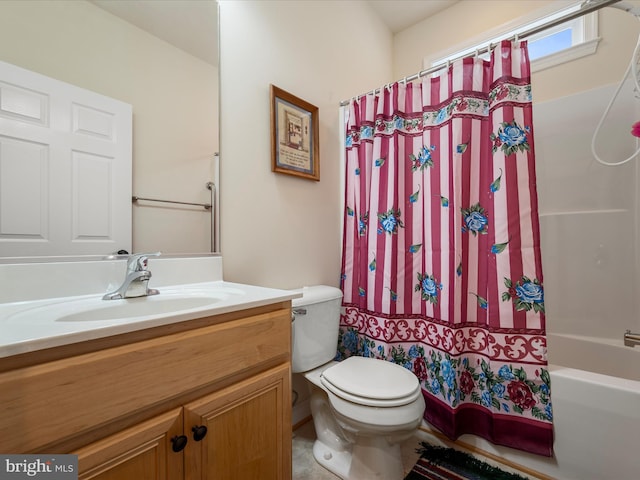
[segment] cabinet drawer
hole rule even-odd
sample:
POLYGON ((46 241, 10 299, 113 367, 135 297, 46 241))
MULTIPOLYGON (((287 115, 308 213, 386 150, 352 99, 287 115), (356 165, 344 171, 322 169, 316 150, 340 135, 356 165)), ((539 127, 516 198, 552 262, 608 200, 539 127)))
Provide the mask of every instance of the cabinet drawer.
POLYGON ((0 420, 0 453, 28 453, 36 451, 40 447, 83 434, 126 416, 141 412, 146 408, 172 402, 189 392, 211 385, 213 391, 216 383, 262 364, 270 366, 279 360, 288 362, 290 354, 290 309, 282 309, 271 312, 68 358, 0 373, 0 404, 3 414, 0 420))

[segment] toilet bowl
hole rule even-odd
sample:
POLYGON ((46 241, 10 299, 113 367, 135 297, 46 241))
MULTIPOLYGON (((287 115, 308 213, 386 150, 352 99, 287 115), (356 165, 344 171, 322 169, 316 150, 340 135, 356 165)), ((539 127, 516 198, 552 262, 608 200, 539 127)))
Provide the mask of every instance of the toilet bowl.
POLYGON ((402 480, 403 471, 399 444, 414 434, 420 424, 425 406, 418 379, 414 374, 400 365, 377 359, 353 356, 340 362, 334 361, 338 337, 341 291, 332 287, 317 286, 302 288, 303 298, 293 300, 293 371, 305 375, 311 392, 310 406, 317 437, 313 449, 314 458, 325 468, 344 480, 402 480))

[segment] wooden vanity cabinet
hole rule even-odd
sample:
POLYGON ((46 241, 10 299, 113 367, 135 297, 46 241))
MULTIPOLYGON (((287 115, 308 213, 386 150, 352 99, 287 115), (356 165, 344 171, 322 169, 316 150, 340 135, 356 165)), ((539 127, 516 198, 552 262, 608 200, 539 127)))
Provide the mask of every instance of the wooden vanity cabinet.
POLYGON ((285 391, 290 391, 289 378, 289 368, 281 366, 185 405, 185 424, 193 429, 204 426, 207 430, 206 436, 199 442, 190 442, 185 449, 185 478, 192 479, 225 480, 276 480, 287 477, 284 473, 291 468, 289 444, 285 445, 279 440, 290 435, 291 429, 290 421, 286 423, 282 420, 287 417, 285 411, 290 409, 290 403, 285 404, 285 391))
POLYGON ((155 331, 152 337, 129 343, 0 372, 0 408, 18 415, 0 417, 0 450, 4 453, 71 453, 79 455, 79 479, 117 480, 234 480, 291 480, 291 429, 290 302, 282 302, 275 305, 173 325, 169 331, 155 331), (20 427, 25 435, 6 436, 20 427))

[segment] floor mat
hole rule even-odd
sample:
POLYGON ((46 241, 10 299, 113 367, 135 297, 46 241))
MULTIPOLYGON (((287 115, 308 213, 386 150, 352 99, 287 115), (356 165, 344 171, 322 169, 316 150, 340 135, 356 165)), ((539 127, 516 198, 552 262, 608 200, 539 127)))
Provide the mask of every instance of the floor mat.
POLYGON ((446 447, 435 446, 425 442, 421 442, 421 446, 418 450, 421 456, 411 471, 405 478, 405 480, 482 480, 528 480, 528 477, 505 471, 497 467, 484 462, 464 452, 446 447))

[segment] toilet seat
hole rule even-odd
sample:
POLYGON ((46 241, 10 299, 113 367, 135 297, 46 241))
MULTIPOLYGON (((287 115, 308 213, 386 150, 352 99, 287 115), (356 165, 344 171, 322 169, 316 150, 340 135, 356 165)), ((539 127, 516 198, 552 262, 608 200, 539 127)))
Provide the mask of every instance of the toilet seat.
POLYGON ((354 356, 332 366, 323 371, 320 378, 322 385, 329 391, 341 399, 360 405, 374 407, 396 407, 406 405, 414 401, 421 395, 421 391, 418 379, 414 374, 403 367, 394 363, 377 359, 354 356))

